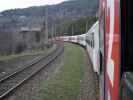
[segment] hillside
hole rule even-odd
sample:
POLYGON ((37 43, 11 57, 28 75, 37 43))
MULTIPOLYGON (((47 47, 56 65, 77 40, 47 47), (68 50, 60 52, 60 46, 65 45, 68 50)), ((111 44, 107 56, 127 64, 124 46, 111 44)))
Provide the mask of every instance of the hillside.
POLYGON ((32 7, 21 9, 13 9, 4 11, 0 13, 0 54, 12 54, 25 51, 30 50, 37 48, 42 48, 44 47, 45 35, 45 25, 46 9, 47 7, 48 25, 48 34, 50 38, 52 31, 53 28, 55 31, 56 35, 58 35, 64 33, 68 33, 64 35, 71 35, 82 34, 86 32, 86 23, 88 24, 87 31, 93 23, 98 19, 94 16, 96 16, 98 11, 98 0, 69 0, 60 4, 54 5, 40 6, 32 7), (51 27, 54 26, 54 28, 51 27), (37 31, 34 30, 38 29, 37 30, 37 31))
POLYGON ((80 19, 73 21, 69 21, 65 22, 58 26, 57 31, 58 29, 57 33, 60 33, 60 30, 62 33, 66 33, 63 35, 70 35, 68 36, 72 35, 76 35, 83 34, 90 29, 93 24, 99 19, 96 17, 91 16, 90 18, 90 16, 88 17, 80 18, 80 19))
MULTIPOLYGON (((39 24, 43 24, 45 16, 45 9, 47 6, 48 10, 48 17, 49 25, 50 27, 52 23, 57 24, 61 23, 63 21, 72 20, 76 20, 82 17, 91 16, 97 15, 96 14, 98 10, 98 0, 68 0, 70 1, 66 1, 60 4, 55 5, 39 6, 33 7, 22 9, 14 9, 1 12, 0 20, 1 18, 2 17, 11 17, 18 22, 23 22, 23 25, 28 25, 39 24)), ((1 23, 1 19, 0 21, 1 23)))

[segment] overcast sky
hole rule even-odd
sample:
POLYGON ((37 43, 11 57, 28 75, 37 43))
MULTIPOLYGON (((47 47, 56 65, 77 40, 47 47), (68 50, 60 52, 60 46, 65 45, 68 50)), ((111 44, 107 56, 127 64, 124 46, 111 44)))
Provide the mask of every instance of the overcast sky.
POLYGON ((36 6, 50 4, 56 4, 60 3, 64 1, 67 1, 65 0, 1 0, 0 3, 0 11, 1 11, 14 8, 24 8, 32 6, 36 6))

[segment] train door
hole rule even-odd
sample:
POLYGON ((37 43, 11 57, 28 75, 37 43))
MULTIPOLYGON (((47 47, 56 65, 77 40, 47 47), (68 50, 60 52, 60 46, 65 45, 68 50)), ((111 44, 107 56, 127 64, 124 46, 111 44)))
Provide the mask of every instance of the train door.
POLYGON ((122 51, 121 49, 121 66, 122 64, 121 73, 121 81, 122 87, 120 93, 121 91, 121 100, 133 100, 133 59, 132 61, 133 57, 133 12, 132 14, 133 6, 133 1, 131 0, 124 0, 122 1, 121 2, 121 9, 122 7, 121 12, 121 45, 122 43, 121 47, 122 51))

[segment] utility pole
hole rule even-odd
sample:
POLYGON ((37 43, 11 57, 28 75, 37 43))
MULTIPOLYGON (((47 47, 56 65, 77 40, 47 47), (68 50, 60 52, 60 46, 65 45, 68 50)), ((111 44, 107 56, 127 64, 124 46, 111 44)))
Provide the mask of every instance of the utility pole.
POLYGON ((52 29, 51 36, 52 42, 54 38, 54 25, 52 25, 52 29))
POLYGON ((88 20, 86 23, 86 34, 88 31, 88 20))
POLYGON ((48 7, 46 7, 45 10, 45 45, 49 44, 48 43, 48 7))
POLYGON ((56 25, 54 25, 54 37, 56 41, 56 25))
POLYGON ((74 28, 72 24, 72 37, 74 34, 74 28))
POLYGON ((62 31, 62 25, 60 23, 60 35, 61 37, 63 32, 62 31))

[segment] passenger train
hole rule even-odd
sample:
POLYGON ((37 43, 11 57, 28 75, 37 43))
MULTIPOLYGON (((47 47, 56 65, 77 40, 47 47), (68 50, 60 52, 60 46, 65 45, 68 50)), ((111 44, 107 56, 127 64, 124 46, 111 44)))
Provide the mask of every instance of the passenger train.
POLYGON ((65 42, 70 42, 78 44, 86 48, 87 50, 93 65, 93 68, 94 72, 98 73, 99 75, 100 69, 99 50, 99 41, 98 43, 99 39, 99 22, 97 21, 91 28, 87 33, 81 35, 69 36, 61 36, 57 38, 57 40, 61 40, 65 42))
POLYGON ((131 0, 100 0, 99 14, 99 18, 98 20, 91 28, 88 32, 82 35, 72 36, 64 36, 60 37, 61 40, 70 42, 77 43, 84 46, 88 52, 92 62, 93 66, 93 70, 97 73, 99 77, 100 91, 100 100, 133 100, 133 48, 133 15, 132 11, 133 9, 133 5, 132 7, 133 1, 131 0))

